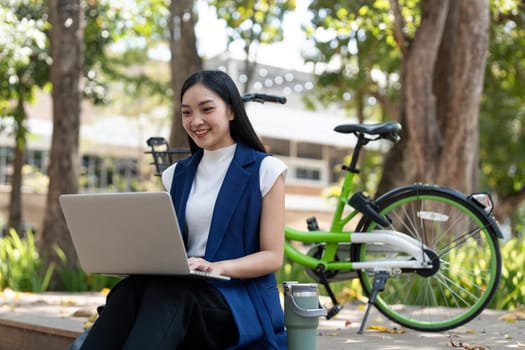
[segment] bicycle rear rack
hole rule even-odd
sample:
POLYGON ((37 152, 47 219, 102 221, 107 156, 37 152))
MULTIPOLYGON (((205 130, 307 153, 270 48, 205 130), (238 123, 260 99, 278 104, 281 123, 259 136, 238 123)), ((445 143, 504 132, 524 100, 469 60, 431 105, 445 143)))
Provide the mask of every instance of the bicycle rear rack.
POLYGON ((176 155, 185 155, 190 153, 190 149, 180 148, 169 148, 168 143, 164 137, 150 137, 146 142, 151 150, 143 153, 147 154, 151 154, 154 160, 150 164, 155 166, 156 171, 155 176, 160 176, 164 170, 172 164, 175 160, 173 156, 176 155))

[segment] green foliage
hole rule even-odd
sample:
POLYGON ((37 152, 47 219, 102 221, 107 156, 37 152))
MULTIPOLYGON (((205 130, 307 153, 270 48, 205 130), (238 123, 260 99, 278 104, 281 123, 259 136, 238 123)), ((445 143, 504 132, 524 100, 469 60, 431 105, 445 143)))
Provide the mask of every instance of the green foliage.
POLYGON ((243 42, 245 46, 245 51, 249 52, 250 48, 262 44, 272 43, 283 39, 283 28, 282 24, 284 16, 287 12, 295 9, 295 0, 244 0, 240 1, 222 0, 209 0, 210 5, 216 7, 218 17, 225 20, 228 28, 227 33, 229 43, 239 40, 243 42))
POLYGON ((525 3, 516 1, 499 1, 493 0, 491 10, 492 21, 490 46, 485 77, 484 88, 485 92, 480 111, 481 121, 480 141, 481 145, 480 156, 482 160, 482 169, 487 187, 503 198, 519 192, 525 191, 525 126, 525 105, 523 99, 523 95, 525 88, 525 57, 523 48, 525 44, 525 3))
MULTIPOLYGON (((386 0, 359 0, 350 2, 338 0, 314 0, 308 5, 313 17, 310 25, 304 29, 316 47, 304 58, 326 69, 318 77, 316 88, 307 101, 308 106, 315 107, 317 100, 323 103, 337 103, 362 121, 374 121, 386 119, 397 119, 401 82, 399 82, 402 56, 394 38, 390 2, 386 0)), ((525 190, 525 106, 523 98, 525 87, 525 4, 518 0, 490 0, 491 19, 489 48, 484 83, 484 91, 480 108, 480 161, 483 178, 480 187, 496 194, 501 201, 523 195, 525 190)), ((420 0, 403 0, 399 2, 404 22, 404 35, 411 41, 421 21, 420 0)), ((516 221, 516 225, 523 225, 522 221, 516 221)))
POLYGON ((315 45, 315 49, 306 56, 306 60, 321 65, 326 65, 326 70, 319 75, 314 96, 310 96, 310 100, 316 98, 323 103, 338 103, 349 112, 362 118, 364 114, 370 119, 381 120, 396 111, 385 108, 382 112, 378 107, 377 102, 388 104, 384 101, 396 101, 400 85, 399 81, 400 54, 393 37, 388 1, 338 1, 314 0, 309 7, 313 15, 311 25, 306 28, 306 32, 315 45))
POLYGON ((112 288, 121 278, 99 275, 89 275, 79 269, 72 270, 65 268, 65 254, 57 247, 55 248, 62 261, 63 266, 57 266, 52 263, 46 266, 39 254, 36 246, 34 236, 29 230, 23 238, 18 235, 15 230, 11 229, 8 236, 0 237, 0 290, 7 288, 17 291, 32 292, 46 292, 50 287, 50 283, 53 273, 57 272, 61 278, 66 291, 99 291, 105 288, 112 288))
POLYGON ((8 236, 0 238, 0 288, 3 289, 7 287, 17 291, 22 291, 43 292, 48 288, 51 277, 54 270, 54 265, 44 266, 35 245, 34 236, 31 231, 27 231, 25 239, 21 239, 15 231, 11 229, 8 236))
POLYGON ((0 0, 0 129, 16 135, 18 147, 23 148, 27 131, 24 126, 25 114, 23 106, 24 102, 33 100, 34 88, 42 87, 48 82, 51 59, 48 53, 49 45, 46 34, 47 26, 46 16, 42 16, 43 4, 32 1, 16 1, 0 0))
MULTIPOLYGON (((168 38, 166 20, 168 11, 167 1, 161 0, 146 2, 114 2, 104 1, 87 1, 85 8, 84 50, 84 96, 96 104, 109 102, 107 94, 110 79, 116 79, 148 89, 165 96, 167 83, 159 84, 153 77, 142 74, 133 77, 124 69, 133 64, 142 64, 148 60, 148 50, 168 38), (117 55, 108 48, 118 42, 121 52, 117 55)), ((48 27, 46 2, 30 0, 0 0, 0 114, 7 115, 7 101, 21 97, 24 102, 32 101, 33 88, 45 86, 49 81, 49 70, 51 62, 48 36, 48 27)), ((136 89, 143 93, 145 89, 136 89)))
POLYGON ((258 49, 261 44, 268 44, 277 42, 283 40, 283 20, 286 13, 295 9, 296 5, 295 0, 244 0, 240 1, 222 0, 209 0, 209 4, 216 8, 218 18, 222 19, 226 22, 227 30, 226 34, 229 45, 234 42, 241 43, 246 56, 245 61, 245 68, 244 72, 247 79, 244 83, 244 92, 248 92, 251 87, 250 83, 257 64, 258 49))
POLYGON ((511 240, 504 244, 501 250, 503 264, 501 281, 498 290, 494 299, 490 305, 491 308, 505 310, 511 310, 525 306, 525 278, 523 268, 525 265, 525 237, 520 237, 511 240))
POLYGON ((48 54, 49 43, 46 35, 47 23, 46 16, 42 16, 43 4, 32 1, 14 1, 0 0, 0 99, 6 100, 31 97, 31 89, 35 86, 43 86, 48 80, 49 67, 51 60, 48 54))
POLYGON ((84 73, 86 80, 84 95, 97 104, 110 103, 109 86, 109 81, 117 81, 124 85, 125 93, 131 100, 140 96, 155 95, 166 101, 170 95, 169 82, 165 79, 168 75, 143 69, 151 65, 150 50, 166 41, 169 37, 167 22, 169 12, 168 7, 168 1, 162 0, 143 2, 138 1, 126 2, 106 1, 89 1, 85 13, 86 22, 85 33, 85 58, 84 73))

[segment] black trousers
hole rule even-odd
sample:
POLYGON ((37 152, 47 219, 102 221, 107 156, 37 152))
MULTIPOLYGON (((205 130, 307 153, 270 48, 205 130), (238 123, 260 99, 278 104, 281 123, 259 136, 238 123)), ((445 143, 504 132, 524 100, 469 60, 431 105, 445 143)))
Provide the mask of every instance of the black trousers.
POLYGON ((94 324, 81 348, 83 350, 111 350, 123 349, 127 350, 202 349, 224 349, 237 341, 237 328, 229 307, 221 294, 204 280, 182 277, 160 276, 130 276, 118 283, 108 295, 104 309, 94 324))

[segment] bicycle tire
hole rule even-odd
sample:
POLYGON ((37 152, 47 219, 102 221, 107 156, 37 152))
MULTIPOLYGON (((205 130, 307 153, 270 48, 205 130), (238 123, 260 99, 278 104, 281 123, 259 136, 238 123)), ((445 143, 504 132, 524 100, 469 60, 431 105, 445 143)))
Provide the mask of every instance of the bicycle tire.
MULTIPOLYGON (((493 218, 484 212, 482 208, 462 193, 443 187, 418 184, 404 187, 391 191, 375 200, 380 213, 387 216, 392 222, 388 229, 406 233, 422 242, 439 256, 439 262, 433 272, 404 271, 388 278, 384 290, 377 295, 375 306, 383 315, 402 326, 421 331, 442 331, 458 327, 468 322, 481 313, 491 300, 497 289, 501 274, 501 257, 498 238, 500 234, 499 227, 493 218)), ((369 258, 381 256, 373 246, 362 243, 353 246, 352 257, 353 261, 365 261, 369 258)), ((359 271, 359 277, 364 293, 370 296, 374 274, 374 271, 359 271)), ((382 228, 369 219, 363 217, 358 225, 358 231, 365 232, 382 228)))

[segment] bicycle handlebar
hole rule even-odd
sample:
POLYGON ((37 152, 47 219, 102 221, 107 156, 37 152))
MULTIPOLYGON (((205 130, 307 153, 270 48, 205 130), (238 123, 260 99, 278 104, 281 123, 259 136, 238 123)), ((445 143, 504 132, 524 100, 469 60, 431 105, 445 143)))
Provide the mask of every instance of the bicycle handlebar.
POLYGON ((244 102, 252 102, 250 101, 262 103, 267 102, 278 103, 285 104, 287 101, 286 97, 273 95, 264 94, 256 93, 250 93, 242 95, 242 98, 244 102))

